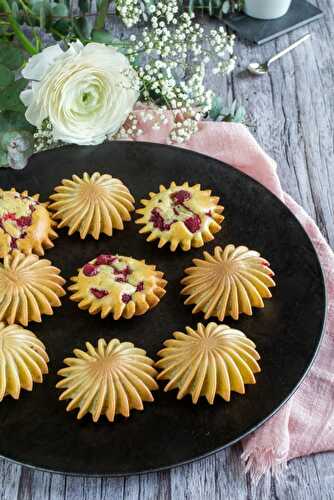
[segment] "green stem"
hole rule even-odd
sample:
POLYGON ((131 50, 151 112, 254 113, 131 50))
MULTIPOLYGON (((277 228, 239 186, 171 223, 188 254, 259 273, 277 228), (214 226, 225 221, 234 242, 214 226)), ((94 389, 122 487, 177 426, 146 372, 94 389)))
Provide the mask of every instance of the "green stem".
POLYGON ((106 19, 108 12, 110 0, 101 0, 99 6, 97 15, 95 20, 94 29, 95 30, 99 31, 104 29, 106 19))
POLYGON ((30 55, 34 55, 38 53, 38 51, 34 45, 28 39, 21 30, 19 25, 13 15, 10 7, 7 0, 0 0, 0 4, 7 15, 8 19, 13 31, 24 48, 30 55))

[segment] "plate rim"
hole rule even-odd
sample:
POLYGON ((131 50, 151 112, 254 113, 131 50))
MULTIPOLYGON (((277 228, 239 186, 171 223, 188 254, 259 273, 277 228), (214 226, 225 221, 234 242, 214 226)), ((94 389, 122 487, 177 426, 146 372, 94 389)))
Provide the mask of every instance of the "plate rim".
POLYGON ((311 359, 302 376, 290 393, 271 413, 260 422, 245 432, 235 439, 225 444, 196 457, 180 461, 174 464, 132 472, 116 473, 111 472, 99 473, 84 473, 63 471, 30 464, 5 456, 0 453, 0 458, 6 460, 12 464, 19 465, 34 471, 39 471, 64 476, 90 478, 114 478, 136 476, 166 471, 185 465, 200 461, 213 455, 237 443, 258 429, 277 413, 290 399, 298 389, 311 369, 319 352, 326 328, 328 313, 328 292, 323 269, 316 249, 310 237, 297 217, 283 201, 274 193, 263 184, 251 176, 235 167, 215 157, 186 148, 175 145, 158 143, 159 142, 115 140, 94 146, 85 146, 72 144, 68 144, 57 148, 36 153, 31 157, 41 156, 61 150, 68 149, 85 148, 93 150, 102 146, 117 144, 135 145, 144 145, 150 147, 159 147, 181 151, 185 154, 190 153, 212 161, 212 160, 234 170, 240 175, 246 177, 249 181, 259 185, 268 192, 289 212, 302 230, 312 248, 320 270, 320 274, 324 298, 324 312, 319 339, 311 359))

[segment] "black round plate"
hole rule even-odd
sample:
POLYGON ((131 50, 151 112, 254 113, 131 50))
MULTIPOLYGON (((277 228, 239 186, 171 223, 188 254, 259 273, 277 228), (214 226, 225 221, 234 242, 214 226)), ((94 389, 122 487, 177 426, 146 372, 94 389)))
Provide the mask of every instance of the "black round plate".
POLYGON ((51 360, 49 365, 50 373, 42 384, 36 384, 32 392, 23 391, 18 402, 7 396, 0 405, 0 455, 23 464, 51 471, 84 475, 124 475, 166 468, 197 459, 229 445, 256 428, 275 412, 291 395, 312 363, 322 334, 325 312, 325 289, 321 270, 314 248, 300 224, 283 203, 260 184, 231 167, 211 158, 178 148, 146 143, 115 142, 97 147, 68 147, 35 155, 23 171, 5 170, 0 171, 1 188, 28 189, 30 194, 40 193, 44 202, 62 179, 86 172, 106 172, 123 180, 135 197, 137 209, 141 199, 162 184, 169 185, 170 181, 197 183, 219 195, 225 207, 223 229, 205 249, 211 252, 216 245, 242 244, 257 250, 270 261, 277 278, 277 287, 273 289, 273 298, 267 301, 264 309, 255 311, 253 317, 243 317, 237 322, 227 318, 226 323, 243 331, 255 342, 261 355, 262 372, 257 375, 257 385, 246 386, 246 395, 233 394, 230 404, 217 397, 214 405, 210 406, 203 397, 198 405, 193 405, 189 396, 177 402, 175 391, 164 393, 162 382, 153 403, 147 403, 143 412, 133 411, 129 419, 118 416, 113 425, 103 418, 95 425, 89 415, 80 421, 76 421, 76 412, 65 412, 66 402, 58 402, 59 391, 54 388, 58 379, 56 372, 76 347, 84 348, 85 340, 96 344, 98 338, 129 340, 147 351, 154 359, 164 340, 176 330, 183 331, 186 325, 195 327, 203 318, 200 314, 193 317, 190 306, 184 306, 180 293, 183 270, 190 265, 193 258, 202 256, 203 249, 172 253, 168 248, 158 249, 156 242, 147 243, 134 221, 127 223, 124 231, 116 231, 112 238, 104 236, 97 241, 90 237, 83 241, 76 234, 69 238, 64 229, 46 256, 59 268, 66 279, 76 274, 76 269, 100 253, 117 253, 134 257, 154 264, 165 273, 168 280, 167 293, 158 306, 143 316, 128 320, 101 319, 81 310, 65 296, 62 307, 55 309, 52 317, 44 316, 41 324, 29 323, 30 327, 46 345, 51 360))

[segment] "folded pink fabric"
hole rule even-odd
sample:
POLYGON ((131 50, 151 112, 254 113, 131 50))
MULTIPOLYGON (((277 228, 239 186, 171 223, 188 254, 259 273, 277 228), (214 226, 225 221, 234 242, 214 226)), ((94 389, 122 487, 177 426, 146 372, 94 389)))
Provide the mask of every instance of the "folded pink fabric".
MULTIPOLYGON (((242 457, 255 482, 265 473, 271 470, 274 474, 280 472, 289 459, 313 453, 334 449, 334 255, 314 222, 306 213, 290 196, 283 192, 276 171, 276 164, 260 147, 246 128, 240 124, 226 123, 202 122, 199 126, 199 131, 182 147, 203 153, 228 163, 251 176, 264 185, 283 201, 297 217, 311 239, 318 253, 325 278, 328 297, 328 306, 326 331, 318 354, 314 364, 298 390, 283 408, 260 428, 242 442, 244 451, 242 457)), ((141 111, 137 111, 138 125, 144 132, 138 140, 166 143, 171 123, 167 123, 159 130, 155 131, 142 121, 141 111)))

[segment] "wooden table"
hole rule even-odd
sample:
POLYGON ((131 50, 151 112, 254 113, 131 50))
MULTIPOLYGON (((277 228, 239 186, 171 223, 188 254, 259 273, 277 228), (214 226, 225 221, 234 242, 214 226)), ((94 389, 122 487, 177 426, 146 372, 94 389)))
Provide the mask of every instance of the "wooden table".
MULTIPOLYGON (((254 135, 265 150, 277 161, 279 174, 284 188, 315 218, 323 233, 333 247, 334 240, 334 155, 333 151, 334 123, 334 4, 331 0, 317 0, 317 4, 326 12, 324 19, 259 48, 241 43, 237 44, 238 68, 226 81, 212 81, 212 87, 231 102, 235 98, 246 106, 254 135), (273 65, 269 76, 251 77, 244 70, 251 59, 265 60, 274 52, 280 50, 309 30, 313 33, 312 40, 273 65)), ((166 472, 116 479, 88 479, 67 477, 34 471, 0 459, 0 500, 60 500, 114 500, 123 499, 136 500, 185 499, 196 500, 221 498, 225 500, 253 499, 320 500, 334 499, 334 453, 326 453, 294 460, 289 465, 282 483, 270 478, 254 489, 243 472, 240 457, 241 446, 237 445, 201 461, 166 472)), ((207 20, 209 26, 216 25, 217 21, 207 20)))

